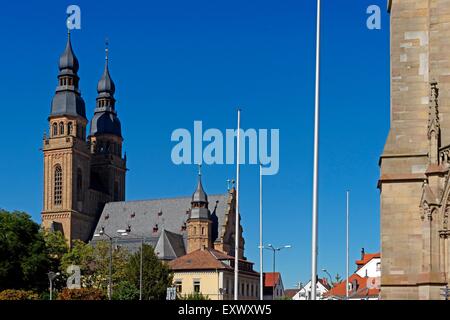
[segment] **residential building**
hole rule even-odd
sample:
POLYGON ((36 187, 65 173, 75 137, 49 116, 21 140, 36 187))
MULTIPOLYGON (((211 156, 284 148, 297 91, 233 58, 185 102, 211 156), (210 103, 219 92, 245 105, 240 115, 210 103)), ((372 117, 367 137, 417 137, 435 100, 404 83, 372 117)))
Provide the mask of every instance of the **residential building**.
MULTIPOLYGON (((331 287, 326 278, 318 278, 316 284, 316 294, 317 300, 322 300, 324 296, 331 288, 331 287)), ((292 300, 311 300, 312 281, 309 281, 306 285, 301 288, 293 297, 292 300)))
POLYGON ((263 296, 264 300, 275 300, 284 297, 284 288, 281 275, 279 272, 269 272, 263 274, 263 281, 264 285, 263 292, 263 296))
MULTIPOLYGON (((357 270, 349 277, 348 282, 349 286, 348 293, 348 300, 379 300, 380 296, 380 287, 381 271, 380 267, 381 263, 381 257, 380 253, 368 254, 364 252, 364 247, 361 252, 361 259, 356 261, 357 270)), ((334 300, 343 300, 347 299, 346 280, 336 284, 324 295, 325 299, 334 300)))
MULTIPOLYGON (((168 263, 169 266, 174 273, 174 284, 180 297, 186 297, 192 294, 200 293, 212 300, 232 300, 234 296, 234 270, 235 258, 217 250, 205 247, 189 253, 168 263)), ((240 259, 239 262, 238 294, 239 300, 259 300, 259 274, 253 270, 253 263, 240 259)))

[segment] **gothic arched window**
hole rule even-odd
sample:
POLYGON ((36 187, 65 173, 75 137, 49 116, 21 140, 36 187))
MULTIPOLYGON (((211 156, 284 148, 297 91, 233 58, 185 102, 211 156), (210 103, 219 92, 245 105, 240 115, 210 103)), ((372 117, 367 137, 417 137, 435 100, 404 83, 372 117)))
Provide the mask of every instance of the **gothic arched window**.
POLYGON ((63 184, 62 169, 60 165, 56 165, 55 167, 54 176, 54 204, 57 205, 61 205, 62 203, 62 192, 63 184))
POLYGON ((69 122, 68 125, 68 135, 71 135, 73 130, 73 126, 72 122, 69 122))
POLYGON ((83 199, 83 194, 82 177, 82 173, 81 169, 78 169, 77 172, 77 199, 78 201, 82 201, 83 199))
POLYGON ((61 122, 59 124, 59 131, 60 135, 63 135, 64 133, 64 124, 65 123, 61 122))
POLYGON ((57 123, 53 123, 52 126, 52 135, 55 136, 58 134, 57 131, 57 123))

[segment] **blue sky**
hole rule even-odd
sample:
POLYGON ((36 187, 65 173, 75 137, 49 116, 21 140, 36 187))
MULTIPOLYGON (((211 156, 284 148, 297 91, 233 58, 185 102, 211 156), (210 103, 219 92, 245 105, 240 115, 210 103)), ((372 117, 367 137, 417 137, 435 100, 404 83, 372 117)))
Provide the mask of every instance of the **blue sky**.
MULTIPOLYGON (((197 0, 142 1, 128 0, 127 2, 103 1, 5 2, 2 6, 0 63, 0 88, 2 119, 0 147, 0 208, 27 211, 39 222, 42 205, 43 159, 40 149, 44 132, 48 130, 47 118, 56 84, 57 60, 66 43, 65 10, 70 3, 80 5, 82 13, 81 29, 73 32, 73 46, 80 63, 81 91, 86 102, 88 118, 93 116, 97 82, 103 70, 105 36, 110 39, 110 72, 116 84, 117 107, 125 140, 124 147, 128 155, 127 200, 190 195, 194 190, 197 169, 193 166, 175 166, 169 157, 174 143, 170 141, 171 132, 178 128, 193 129, 194 120, 202 120, 204 128, 235 128, 237 106, 242 107, 242 128, 280 128, 280 170, 278 175, 264 177, 265 242, 277 245, 290 244, 294 247, 277 255, 277 269, 283 273, 285 287, 292 287, 299 281, 306 282, 310 275, 315 39, 315 1, 273 0, 244 1, 232 0, 225 1, 197 0)), ((376 187, 379 174, 378 163, 389 127, 389 27, 385 0, 323 1, 321 121, 319 197, 319 271, 325 267, 333 274, 345 274, 345 190, 351 189, 351 263, 358 258, 362 246, 368 252, 379 251, 379 192, 376 187), (382 9, 382 30, 369 31, 366 27, 366 7, 377 3, 382 9)), ((258 265, 258 166, 242 166, 241 171, 241 206, 247 257, 258 265)), ((226 179, 235 176, 234 165, 203 167, 205 189, 210 194, 226 192, 226 179)), ((271 254, 266 251, 265 265, 271 269, 271 254)))

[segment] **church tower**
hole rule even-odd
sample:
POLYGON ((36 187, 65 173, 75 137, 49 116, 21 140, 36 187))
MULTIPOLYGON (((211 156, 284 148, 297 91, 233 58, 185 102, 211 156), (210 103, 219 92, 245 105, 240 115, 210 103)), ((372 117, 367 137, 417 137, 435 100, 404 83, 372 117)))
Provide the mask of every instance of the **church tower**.
POLYGON ((126 156, 122 158, 122 145, 123 141, 120 122, 115 107, 116 101, 114 97, 115 89, 115 85, 109 73, 108 59, 108 47, 106 46, 105 64, 103 73, 98 83, 97 88, 96 108, 91 123, 90 134, 89 139, 90 143, 91 161, 91 188, 96 192, 105 195, 97 205, 96 211, 100 215, 104 203, 112 201, 121 201, 125 200, 125 185, 126 163, 126 156))
POLYGON ((88 240, 91 227, 95 224, 94 217, 89 214, 84 204, 87 197, 87 190, 90 183, 90 153, 88 144, 86 140, 86 128, 87 122, 84 102, 81 96, 79 88, 79 78, 77 74, 79 67, 78 61, 73 51, 69 32, 65 49, 59 59, 59 65, 58 84, 52 101, 50 114, 48 118, 49 128, 49 135, 44 135, 43 143, 44 163, 44 193, 42 217, 43 227, 55 230, 60 230, 68 240, 77 239, 88 240))
POLYGON ((187 229, 188 233, 187 238, 187 253, 189 253, 204 248, 212 248, 212 222, 210 217, 211 215, 208 206, 208 198, 206 192, 204 191, 201 179, 201 174, 199 171, 197 188, 192 197, 190 215, 187 221, 187 229))
POLYGON ((450 93, 450 54, 448 50, 450 17, 447 13, 450 5, 450 0, 388 0, 391 19, 391 110, 390 129, 380 161, 380 178, 378 186, 380 190, 381 230, 381 299, 441 299, 441 289, 450 282, 450 230, 448 224, 448 218, 450 210, 450 93))

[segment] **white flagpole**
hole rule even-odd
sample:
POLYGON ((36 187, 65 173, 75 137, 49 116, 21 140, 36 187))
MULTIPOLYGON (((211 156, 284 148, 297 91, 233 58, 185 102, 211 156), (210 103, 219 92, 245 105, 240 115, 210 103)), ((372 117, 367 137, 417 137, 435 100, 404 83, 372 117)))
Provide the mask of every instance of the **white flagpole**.
POLYGON ((315 94, 315 112, 314 135, 314 158, 313 181, 313 201, 312 224, 312 252, 311 293, 311 299, 316 301, 317 263, 317 235, 318 227, 317 229, 318 215, 318 171, 319 149, 319 114, 320 80, 320 21, 321 1, 317 0, 317 18, 316 51, 316 71, 315 94))
POLYGON ((349 278, 349 191, 347 191, 346 196, 346 297, 347 301, 349 297, 349 282, 348 284, 349 278))
POLYGON ((263 300, 263 288, 264 290, 263 281, 263 184, 262 186, 263 181, 262 176, 263 178, 262 171, 262 164, 260 164, 260 243, 259 247, 260 251, 260 300, 263 300))
POLYGON ((237 170, 236 175, 236 199, 235 222, 235 264, 234 273, 235 277, 234 278, 234 301, 239 299, 238 293, 239 285, 238 278, 239 268, 238 270, 239 264, 239 224, 240 226, 239 219, 239 188, 240 166, 240 114, 241 110, 238 108, 238 113, 237 136, 237 162, 236 166, 237 170))

